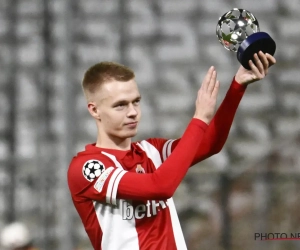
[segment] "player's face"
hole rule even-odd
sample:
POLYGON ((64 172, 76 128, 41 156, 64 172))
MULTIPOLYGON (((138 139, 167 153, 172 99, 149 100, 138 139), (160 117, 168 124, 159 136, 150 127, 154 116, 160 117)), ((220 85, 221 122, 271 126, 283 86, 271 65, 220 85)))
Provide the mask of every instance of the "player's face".
POLYGON ((141 114, 140 107, 140 101, 141 97, 136 83, 134 79, 126 82, 113 81, 103 84, 99 90, 100 96, 97 101, 97 105, 99 109, 99 113, 101 128, 107 135, 123 139, 132 137, 136 135, 138 123, 140 119, 141 114))

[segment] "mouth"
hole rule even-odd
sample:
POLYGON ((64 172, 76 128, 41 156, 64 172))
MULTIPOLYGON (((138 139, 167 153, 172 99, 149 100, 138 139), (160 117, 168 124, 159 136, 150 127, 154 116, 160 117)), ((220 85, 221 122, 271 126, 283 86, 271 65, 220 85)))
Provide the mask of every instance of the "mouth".
POLYGON ((138 122, 132 122, 128 123, 125 123, 125 126, 133 127, 137 126, 138 122))
POLYGON ((138 123, 136 122, 128 122, 130 123, 125 123, 125 125, 136 125, 138 123))

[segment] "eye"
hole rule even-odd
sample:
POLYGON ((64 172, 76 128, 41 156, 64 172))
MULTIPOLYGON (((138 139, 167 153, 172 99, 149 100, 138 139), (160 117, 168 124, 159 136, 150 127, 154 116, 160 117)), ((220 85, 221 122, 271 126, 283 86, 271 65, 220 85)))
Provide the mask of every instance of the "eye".
POLYGON ((140 99, 136 100, 132 103, 134 103, 134 105, 138 105, 140 103, 140 99))
POLYGON ((117 104, 114 108, 114 109, 119 110, 124 110, 126 105, 124 104, 117 104))
POLYGON ((121 109, 125 107, 127 104, 128 103, 123 102, 120 102, 116 103, 114 106, 113 104, 113 108, 121 109))

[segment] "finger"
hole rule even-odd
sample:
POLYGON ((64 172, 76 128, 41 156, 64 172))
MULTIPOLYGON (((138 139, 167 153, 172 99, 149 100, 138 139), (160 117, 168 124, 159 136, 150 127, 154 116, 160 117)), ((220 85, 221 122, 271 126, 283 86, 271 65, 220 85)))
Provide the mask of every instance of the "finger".
POLYGON ((218 92, 219 92, 220 84, 219 80, 217 80, 214 86, 214 88, 212 92, 212 96, 213 98, 217 98, 218 92))
POLYGON ((263 71, 264 75, 267 75, 269 66, 269 62, 265 54, 261 51, 260 50, 258 54, 260 59, 260 60, 262 63, 264 71, 264 73, 263 71))
POLYGON ((269 62, 267 56, 261 51, 259 51, 259 57, 262 63, 265 70, 267 70, 269 67, 269 62))
POLYGON ((267 53, 266 52, 266 56, 269 62, 269 67, 270 67, 275 64, 276 64, 276 59, 271 55, 267 53))
POLYGON ((254 74, 256 77, 261 77, 261 74, 256 66, 251 59, 250 61, 249 59, 249 65, 251 70, 254 74))
POLYGON ((261 74, 264 74, 264 67, 260 59, 257 54, 256 52, 254 55, 254 61, 256 66, 261 74))
POLYGON ((212 74, 212 76, 209 83, 207 90, 209 94, 213 94, 212 93, 214 89, 215 83, 216 83, 217 73, 215 69, 212 74))
POLYGON ((206 91, 208 87, 212 74, 214 70, 214 66, 211 66, 208 71, 206 75, 203 80, 201 88, 206 91))

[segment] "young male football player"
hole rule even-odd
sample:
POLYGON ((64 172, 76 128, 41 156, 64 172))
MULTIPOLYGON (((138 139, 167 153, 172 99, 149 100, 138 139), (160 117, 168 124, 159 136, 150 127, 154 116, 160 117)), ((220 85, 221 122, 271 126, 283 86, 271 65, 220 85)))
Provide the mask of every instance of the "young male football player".
POLYGON ((215 68, 211 67, 207 73, 198 92, 195 104, 195 113, 181 138, 176 140, 153 138, 132 143, 131 138, 136 135, 139 121, 141 116, 140 103, 141 97, 135 79, 134 72, 125 66, 110 62, 103 62, 93 66, 85 73, 82 84, 89 112, 96 122, 98 131, 96 142, 88 145, 72 159, 68 172, 68 182, 73 202, 80 216, 94 249, 99 250, 182 250, 187 249, 185 243, 172 198, 173 194, 187 172, 189 167, 220 151, 226 141, 236 110, 248 84, 264 78, 267 73, 269 67, 275 63, 275 58, 270 55, 260 52, 250 64, 251 70, 247 70, 241 66, 237 72, 223 101, 215 115, 214 115, 219 85, 215 68))

